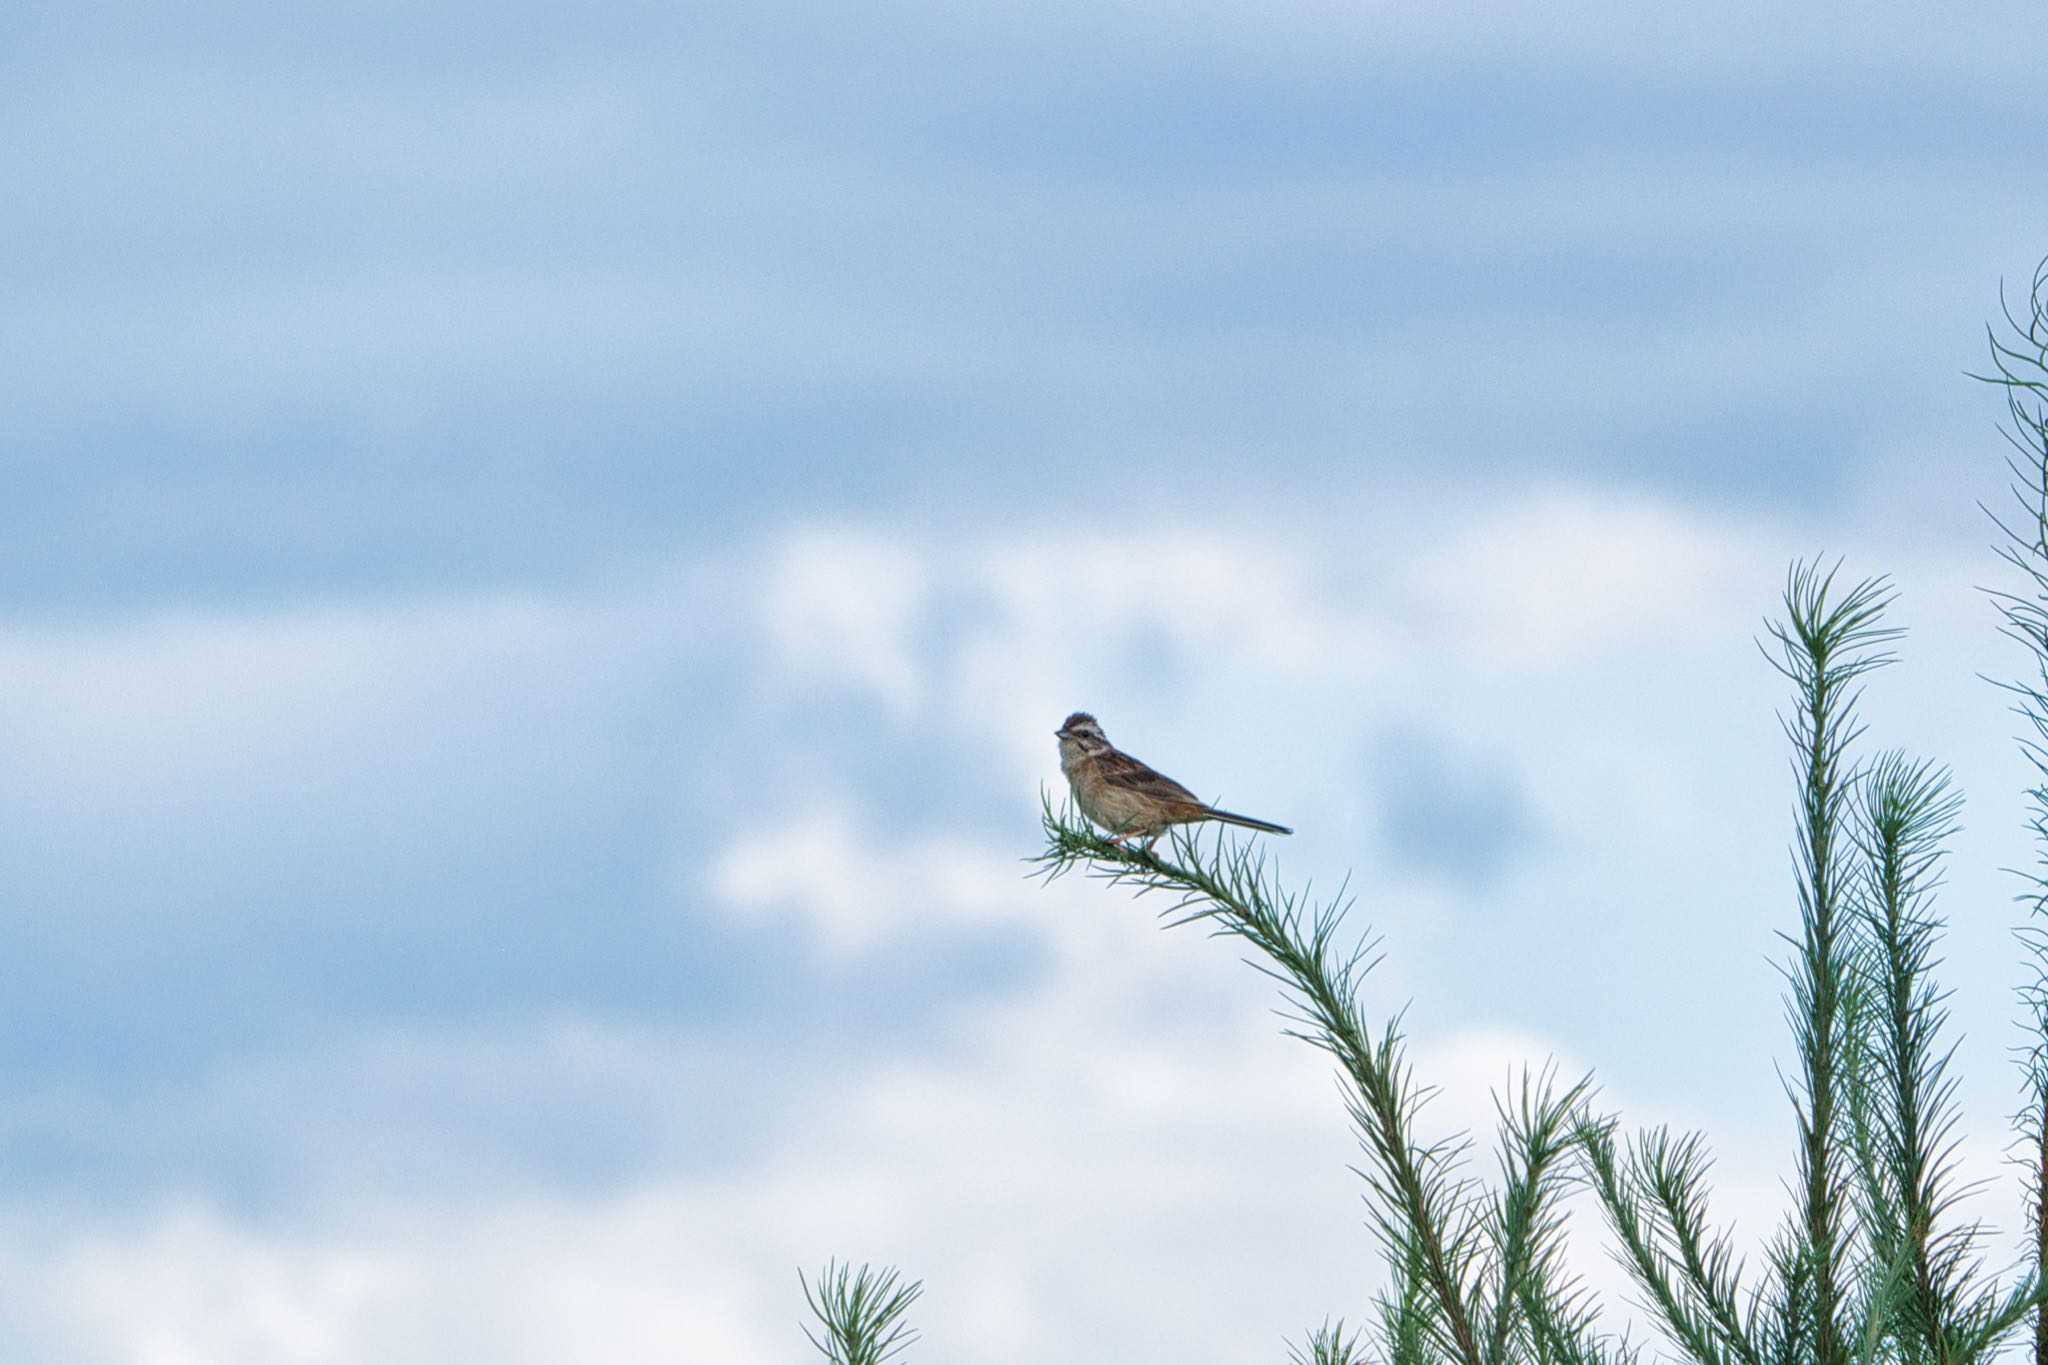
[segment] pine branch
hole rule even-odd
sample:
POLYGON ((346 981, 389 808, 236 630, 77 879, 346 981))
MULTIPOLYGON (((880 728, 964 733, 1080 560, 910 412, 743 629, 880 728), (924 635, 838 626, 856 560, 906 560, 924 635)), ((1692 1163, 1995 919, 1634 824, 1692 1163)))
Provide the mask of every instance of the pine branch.
POLYGON ((1411 1241, 1399 1257, 1390 1257, 1390 1286, 1377 1300, 1386 1365, 1438 1365, 1440 1357, 1432 1352, 1426 1327, 1423 1288, 1424 1267, 1420 1248, 1411 1241))
MULTIPOLYGON (((1530 1359, 1534 1365, 1637 1365, 1640 1353, 1626 1341, 1607 1337, 1597 1330, 1595 1306, 1588 1291, 1575 1284, 1565 1293, 1530 1291, 1524 1305, 1530 1359)), ((1539 1279, 1533 1284, 1543 1286, 1557 1283, 1563 1272, 1558 1270, 1556 1279, 1539 1279)))
POLYGON ((1343 900, 1316 907, 1270 886, 1258 847, 1223 842, 1207 857, 1192 834, 1175 831, 1167 858, 1147 849, 1113 843, 1063 811, 1055 813, 1048 799, 1042 817, 1048 848, 1036 861, 1049 878, 1081 866, 1112 884, 1165 893, 1174 899, 1163 915, 1170 927, 1197 923, 1251 945, 1259 956, 1252 964, 1281 984, 1290 1002, 1288 1033, 1332 1054, 1345 1084, 1347 1107, 1371 1163, 1360 1172, 1373 1192, 1373 1221, 1391 1257, 1414 1256, 1425 1295, 1420 1300, 1422 1325, 1433 1347, 1461 1365, 1487 1365, 1479 1313, 1484 1249, 1482 1213, 1473 1183, 1459 1173, 1463 1141, 1425 1144, 1416 1135, 1416 1115, 1427 1093, 1416 1086, 1405 1058, 1397 1018, 1376 1030, 1363 1016, 1358 990, 1373 961, 1371 940, 1353 949, 1336 945, 1347 905, 1343 900))
POLYGON ((1571 1350, 1574 1354, 1599 1350, 1588 1323, 1571 1310, 1572 1288, 1563 1266, 1563 1214, 1559 1206, 1572 1181, 1572 1171, 1562 1163, 1577 1145, 1577 1130, 1593 1088, 1590 1075, 1559 1094, 1548 1071, 1537 1078, 1524 1071, 1516 1107, 1495 1096, 1501 1121, 1500 1146, 1504 1182, 1489 1223, 1499 1273, 1487 1336, 1486 1359, 1493 1365, 1507 1365, 1511 1344, 1544 1332, 1551 1350, 1571 1350))
MULTIPOLYGON (((2033 1130, 2029 1137, 2032 1161, 2030 1170, 2033 1274, 2039 1279, 2048 1265, 2048 1077, 2043 1077, 2038 1051, 2034 1057, 2031 1080, 2033 1086, 2030 1113, 2033 1130)), ((2048 1365, 2048 1309, 2036 1314, 2034 1345, 2035 1365, 2048 1365)))
POLYGON ((819 1331, 803 1328, 807 1337, 830 1365, 884 1365, 914 1342, 918 1333, 908 1327, 905 1316, 922 1291, 921 1281, 903 1285, 894 1267, 876 1273, 865 1264, 857 1268, 833 1261, 820 1272, 815 1287, 798 1272, 807 1305, 819 1324, 819 1331))
POLYGON ((1497 1360, 1527 1360, 1536 1365, 1634 1365, 1637 1353, 1625 1342, 1599 1331, 1595 1300, 1569 1266, 1563 1198, 1583 1179, 1583 1146, 1593 1085, 1590 1074, 1559 1094, 1551 1071, 1533 1077, 1525 1070, 1515 1106, 1496 1096, 1501 1122, 1500 1150, 1504 1177, 1493 1224, 1499 1280, 1489 1346, 1497 1360))
POLYGON ((1302 1347, 1289 1346, 1292 1365, 1366 1365, 1367 1360, 1360 1333, 1355 1330, 1347 1333, 1342 1318, 1333 1323, 1327 1321, 1311 1333, 1302 1347))
POLYGON ((1813 1320, 1811 1260, 1804 1250, 1797 1225, 1789 1224, 1781 1229, 1768 1248, 1771 1281, 1777 1290, 1768 1314, 1762 1313, 1763 1301, 1759 1298, 1760 1354, 1766 1365, 1804 1365, 1812 1359, 1813 1320))
POLYGON ((1836 596, 1833 571, 1803 563, 1791 573, 1784 596, 1785 619, 1768 627, 1779 648, 1773 662, 1797 687, 1797 705, 1782 724, 1795 747, 1801 801, 1796 845, 1802 932, 1791 969, 1791 1017, 1801 1062, 1794 1099, 1800 1134, 1794 1250, 1799 1294, 1784 1301, 1809 1317, 1792 1335, 1811 1339, 1814 1365, 1846 1365, 1844 1295, 1849 1249, 1842 1167, 1845 1139, 1839 1082, 1850 1040, 1843 996, 1849 987, 1850 947, 1845 941, 1844 890, 1849 871, 1843 834, 1854 777, 1846 753, 1861 731, 1855 716, 1858 678, 1893 658, 1882 648, 1901 633, 1879 623, 1893 596, 1885 579, 1865 580, 1836 596))
POLYGON ((1865 778, 1857 838, 1867 862, 1867 891, 1861 908, 1871 942, 1872 1025, 1868 1046, 1869 1118, 1859 1124, 1870 1151, 1865 1163, 1873 1257, 1881 1264, 1901 1263, 1906 1278, 1893 1328, 1910 1360, 1956 1365, 1958 1346, 1951 1317, 1965 1309, 1969 1263, 1978 1230, 1973 1224, 1940 1234, 1936 1223, 1953 1204, 1955 1082, 1946 1074, 1950 1056, 1937 1041, 1947 1013, 1930 978, 1939 926, 1927 905, 1937 884, 1942 841, 1954 831, 1962 797, 1950 790, 1947 771, 1891 752, 1878 759, 1865 778))
POLYGON ((1694 1310, 1710 1321, 1732 1354, 1747 1365, 1758 1365, 1754 1326, 1739 1310, 1741 1268, 1726 1237, 1710 1231, 1706 1202, 1706 1177, 1712 1165, 1700 1135, 1692 1133, 1676 1139, 1664 1128, 1645 1135, 1636 1148, 1635 1163, 1652 1208, 1659 1213, 1684 1291, 1694 1310))
MULTIPOLYGON (((2026 722, 2019 742, 2038 778, 2027 791, 2027 827, 2034 837, 2035 858, 2020 899, 2029 904, 2036 923, 2018 934, 2031 959, 2032 979, 2020 989, 2031 1043, 2023 1055, 2024 1096, 2018 1122, 2027 1146, 2028 1217, 2032 1225, 2030 1285, 2048 1280, 2048 943, 2040 924, 2048 915, 2048 259, 2035 272, 2026 301, 2017 312, 2001 287, 2000 302, 2007 333, 1986 329, 1994 373, 1976 376, 2002 389, 2009 425, 2001 431, 2009 445, 2011 519, 1984 509, 2004 539, 1996 552, 2026 580, 2021 591, 1987 590, 2001 617, 2001 631, 2027 649, 2028 678, 1997 684, 2016 698, 2012 710, 2026 722)), ((2048 1365, 2048 1309, 2035 1310, 2034 1365, 2048 1365)))
POLYGON ((1633 1159, 1625 1165, 1616 1150, 1613 1119, 1587 1120, 1580 1129, 1580 1142, 1587 1161, 1591 1184, 1621 1245, 1620 1257, 1665 1333, 1687 1358, 1699 1365, 1751 1365, 1754 1355, 1739 1339, 1732 1342, 1712 1312, 1702 1312, 1694 1297, 1682 1287, 1681 1273, 1655 1223, 1657 1204, 1645 1189, 1640 1169, 1633 1159))

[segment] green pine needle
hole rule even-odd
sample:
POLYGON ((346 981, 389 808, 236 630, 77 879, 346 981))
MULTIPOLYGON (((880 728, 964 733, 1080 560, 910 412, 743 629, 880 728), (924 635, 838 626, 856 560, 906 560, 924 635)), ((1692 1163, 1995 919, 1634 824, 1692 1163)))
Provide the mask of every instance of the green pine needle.
POLYGON ((858 1268, 832 1261, 819 1274, 815 1286, 799 1272, 805 1300, 818 1323, 817 1331, 806 1325, 805 1334, 830 1365, 884 1365, 914 1342, 917 1335, 903 1319, 922 1291, 922 1282, 902 1284, 894 1267, 877 1272, 864 1264, 858 1268))

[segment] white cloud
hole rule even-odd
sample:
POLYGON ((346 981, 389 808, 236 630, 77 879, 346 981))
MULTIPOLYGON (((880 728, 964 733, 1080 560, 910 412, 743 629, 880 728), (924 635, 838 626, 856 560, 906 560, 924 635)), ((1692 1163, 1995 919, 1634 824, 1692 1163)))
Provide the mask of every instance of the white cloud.
MULTIPOLYGON (((596 1018, 465 1042, 422 1030, 336 1050, 230 1063, 171 1116, 196 1143, 225 1132, 272 1145, 290 1208, 241 1214, 197 1194, 140 1211, 0 1216, 0 1248, 30 1312, 12 1331, 79 1362, 295 1362, 715 1358, 738 1365, 802 1355, 794 1270, 834 1254, 893 1261, 930 1281, 926 1351, 966 1361, 1268 1357, 1326 1313, 1362 1314, 1378 1265, 1347 1163, 1357 1161, 1323 1058, 1276 1035, 1273 990, 1193 929, 1161 935, 1145 905, 1075 876, 1046 887, 1023 879, 1037 779, 1053 780, 1049 725, 1071 705, 1094 704, 1149 758, 1280 802, 1305 832, 1270 845, 1291 880, 1353 866, 1391 958, 1369 981, 1371 1014, 1409 1013, 1419 1080, 1443 1087, 1427 1123, 1491 1138, 1491 1093, 1520 1064, 1597 1065, 1626 1120, 1724 1128, 1707 1106, 1738 1093, 1716 1207, 1750 1238, 1770 1231, 1782 1202, 1756 1097, 1780 1103, 1770 1065, 1778 984, 1765 966, 1785 832, 1753 809, 1782 783, 1769 676, 1747 641, 1778 580, 1770 531, 1629 498, 1539 488, 1464 515, 1396 508, 1314 536, 1136 527, 977 539, 814 528, 722 566, 716 595, 742 605, 698 662, 758 681, 750 753, 789 758, 780 726, 828 694, 881 716, 868 748, 802 745, 799 780, 770 774, 724 827, 691 886, 729 916, 789 916, 844 983, 924 924, 1002 925, 1035 945, 1024 979, 930 1009, 930 1033, 886 1043, 837 1038, 822 1061, 755 1019, 718 1036, 596 1018), (1398 723, 1487 751, 1536 797, 1548 841, 1487 903, 1377 861, 1369 737, 1398 723), (950 799, 878 816, 864 764, 899 761, 905 735, 1015 792, 1016 821, 997 832, 950 799), (622 1130, 628 1155, 569 1177, 520 1151, 590 1127, 622 1130), (1752 1009, 1766 1020, 1703 1031, 1706 1010, 1752 1009), (1738 735, 1718 730, 1738 706, 1757 712, 1738 735)), ((604 714, 612 697, 645 693, 702 597, 632 590, 610 599, 109 629, 82 639, 14 634, 0 650, 18 706, 13 751, 49 767, 75 743, 82 789, 113 783, 123 745, 156 742, 135 779, 157 793, 244 773, 261 789, 378 733, 420 740, 462 725, 496 679, 544 694, 515 715, 604 714)), ((1619 1293, 1586 1220, 1588 1274, 1619 1293)))
MULTIPOLYGON (((56 1230, 34 1217, 0 1218, 0 1249, 18 1305, 0 1345, 62 1343, 68 1361, 227 1365, 409 1364, 483 1356, 517 1365, 597 1354, 622 1364, 707 1358, 747 1365, 804 1357, 795 1271, 836 1255, 896 1262, 930 1286, 916 1317, 930 1354, 977 1362, 1129 1359, 1156 1349, 1193 1362, 1269 1353, 1329 1312, 1363 1313, 1376 1259, 1346 1163, 1355 1158, 1322 1057, 1285 1039, 1247 1003, 1262 989, 1214 945, 1188 939, 1240 986, 1237 1008, 1131 1025, 1123 983, 1100 978, 974 1019, 939 1059, 898 1059, 821 1083, 789 1108, 797 1123, 743 1160, 705 1173, 663 1172, 593 1195, 505 1192, 493 1198, 339 1196, 311 1213, 262 1220, 190 1200, 56 1230)), ((1115 904, 1093 906, 1162 947, 1142 918, 1115 904)), ((789 1081, 765 1054, 751 1083, 766 1089, 789 1081)), ((1462 1102, 1478 1077, 1433 1071, 1462 1102)), ((1508 1054, 1492 1038, 1475 1046, 1488 1067, 1508 1054)))
POLYGON ((362 1339, 382 1303, 403 1291, 410 1266, 390 1248, 361 1248, 282 1237, 253 1237, 202 1207, 175 1208, 131 1231, 90 1233, 58 1248, 50 1259, 29 1272, 48 1316, 82 1353, 75 1360, 135 1361, 140 1365, 210 1365, 214 1362, 271 1360, 330 1365, 361 1359, 362 1339))
POLYGON ((771 676, 782 688, 816 679, 845 681, 871 691, 900 716, 907 716, 923 697, 911 655, 915 642, 911 636, 935 586, 927 566, 905 547, 883 537, 849 531, 820 531, 794 535, 774 552, 758 602, 774 665, 771 676))
POLYGON ((1764 552, 1762 538, 1746 528, 1716 524, 1663 503, 1560 489, 1543 492, 1521 503, 1489 509, 1447 546, 1420 556, 1411 566, 1410 592, 1452 618, 1463 657, 1494 672, 1559 667, 1620 643, 1635 652, 1663 645, 1675 631, 1712 637, 1738 630, 1757 616, 1759 604, 1742 597, 1764 552))
MULTIPOLYGON (((815 1075, 749 1155, 704 1172, 671 1169, 584 1194, 534 1189, 398 1197, 340 1187, 309 1211, 261 1219, 190 1199, 54 1228, 47 1212, 0 1217, 0 1253, 16 1303, 0 1345, 90 1365, 329 1365, 370 1360, 407 1365, 481 1356, 523 1365, 598 1354, 621 1365, 703 1359, 751 1365, 805 1357, 796 1272, 836 1255, 896 1264, 929 1287, 912 1320, 926 1336, 920 1354, 994 1365, 1038 1359, 1222 1361, 1272 1355, 1327 1313, 1361 1319, 1382 1272, 1349 1165, 1361 1159, 1347 1133, 1326 1059, 1279 1034, 1253 1005, 1265 989, 1221 947, 1190 935, 1161 938, 1119 896, 1090 893, 1097 916, 1180 966, 1202 959, 1194 981, 1157 971, 1150 982, 1078 972, 1043 993, 968 1017, 940 1054, 815 1075), (1191 994, 1198 1007, 1169 1014, 1131 1007, 1137 995, 1191 994)), ((1521 1068, 1554 1059, 1567 1077, 1579 1064, 1547 1039, 1485 1024, 1412 1042, 1417 1080, 1441 1088, 1426 1114, 1425 1136, 1474 1131, 1473 1174, 1491 1175, 1492 1092, 1521 1068)), ((1715 1211, 1747 1236, 1769 1230, 1780 1194, 1761 1169, 1724 1156, 1715 1211)), ((1593 1209, 1576 1203, 1575 1260, 1621 1314, 1627 1293, 1593 1209)), ((764 1053, 751 1066, 755 1088, 788 1086, 790 1074, 764 1053)))
POLYGON ((890 938, 944 925, 960 927, 1025 920, 1042 909, 1016 856, 957 835, 914 835, 905 846, 878 831, 858 828, 844 808, 835 806, 805 812, 778 826, 741 833, 717 858, 708 885, 713 898, 733 912, 749 915, 784 913, 798 915, 828 952, 839 956, 874 949, 890 938))
POLYGON ((31 1257, 19 1242, 8 1248, 18 1290, 32 1286, 31 1340, 63 1344, 63 1358, 84 1365, 330 1365, 377 1360, 401 1365, 481 1357, 518 1364, 595 1357, 622 1362, 785 1359, 746 1311, 761 1308, 709 1245, 691 1244, 692 1209, 670 1194, 581 1208, 543 1202, 449 1217, 445 1212, 356 1216, 348 1230, 294 1230, 257 1226, 214 1209, 185 1205, 70 1238, 31 1257))
POLYGON ((79 627, 13 626, 0 631, 0 750, 13 770, 37 773, 44 800, 114 806, 135 817, 178 806, 177 798, 229 784, 260 800, 286 800, 309 788, 337 797, 382 777, 380 796, 403 799, 415 784, 389 781, 393 771, 465 756, 470 764, 500 762, 525 728, 587 711, 606 678, 607 655, 660 655, 668 638, 657 616, 620 605, 507 596, 216 614, 173 613, 79 627))
MULTIPOLYGON (((1289 761, 1309 760, 1314 750, 1289 748, 1313 733, 1324 746, 1344 733, 1493 696, 1504 678, 1522 687, 1613 662, 1617 648, 1645 659, 1745 646, 1779 579, 1770 531, 1649 499, 1533 484, 1473 509, 1439 491, 1383 507, 1329 508, 1304 531, 1255 520, 1225 533, 1155 519, 968 538, 906 532, 814 531, 774 550, 759 611, 770 647, 767 678, 835 681, 870 695, 901 720, 938 721, 982 755, 1001 756, 1023 785, 1048 777, 1051 726, 1072 708, 1096 709, 1114 735, 1141 749, 1128 717, 1169 724, 1193 763, 1220 745, 1234 745, 1231 768, 1248 765, 1284 750, 1289 761)), ((1513 698, 1490 709, 1510 728, 1527 713, 1513 698)))

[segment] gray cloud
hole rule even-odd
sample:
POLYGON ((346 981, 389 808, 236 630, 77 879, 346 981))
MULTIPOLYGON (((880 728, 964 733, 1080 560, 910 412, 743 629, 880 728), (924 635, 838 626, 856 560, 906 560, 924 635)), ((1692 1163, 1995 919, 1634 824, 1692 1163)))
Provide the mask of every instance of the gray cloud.
POLYGON ((1774 18, 1775 46, 1680 20, 1616 23, 1603 5, 1509 15, 1490 41, 1429 10, 1302 7, 1246 25, 1222 6, 1167 26, 1147 7, 1068 12, 903 5, 861 18, 811 7, 609 6, 567 28, 549 10, 295 8, 292 21, 206 9, 171 32, 130 6, 45 14, 22 31, 0 168, 21 189, 0 216, 5 438, 21 477, 0 516, 0 579, 29 607, 553 578, 833 507, 912 516, 936 502, 984 513, 1057 506, 1057 490, 1102 471, 1208 510, 1306 481, 1363 491, 1409 475, 1602 477, 1728 501, 1819 503, 1862 478, 1874 448, 1978 422, 1964 368, 1998 276, 2028 269, 2045 203, 2028 178, 2025 93, 1955 59, 1970 29, 1900 14, 1845 35, 1774 18))

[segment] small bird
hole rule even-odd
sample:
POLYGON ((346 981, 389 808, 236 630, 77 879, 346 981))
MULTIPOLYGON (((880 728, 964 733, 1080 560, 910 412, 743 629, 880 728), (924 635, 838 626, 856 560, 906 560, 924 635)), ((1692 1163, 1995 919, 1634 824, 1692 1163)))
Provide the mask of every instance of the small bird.
POLYGON ((1076 711, 1057 729, 1061 766, 1083 815, 1107 832, 1119 846, 1131 837, 1142 838, 1148 847, 1171 825, 1212 820, 1276 834, 1292 834, 1290 828, 1211 807, 1198 799, 1190 790, 1111 745, 1094 716, 1076 711))

